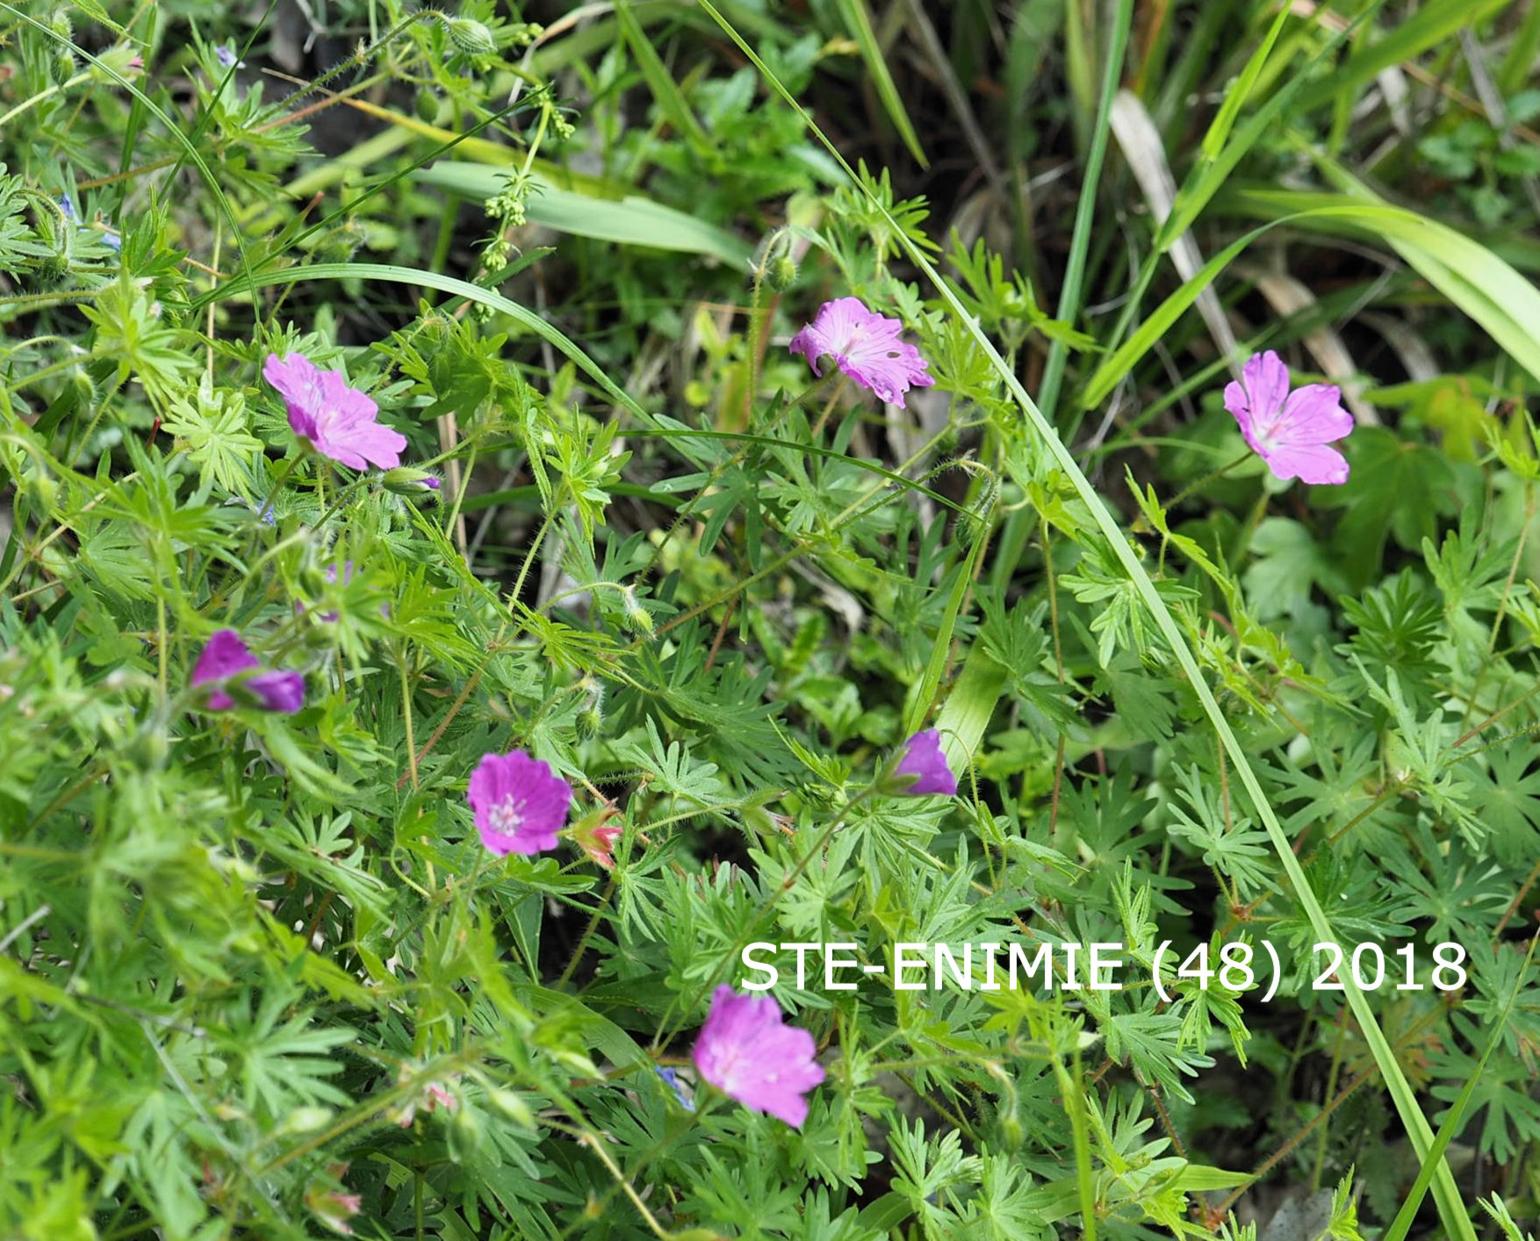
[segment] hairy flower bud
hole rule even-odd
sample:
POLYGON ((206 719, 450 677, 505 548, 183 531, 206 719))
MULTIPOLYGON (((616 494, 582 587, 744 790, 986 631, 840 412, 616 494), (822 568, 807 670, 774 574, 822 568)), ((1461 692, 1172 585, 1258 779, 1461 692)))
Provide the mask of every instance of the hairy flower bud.
POLYGON ((536 1116, 522 1096, 515 1092, 503 1089, 492 1089, 488 1095, 489 1101, 508 1119, 522 1128, 532 1130, 536 1127, 536 1116))
POLYGON ((651 634, 653 630, 653 621, 651 615, 639 601, 634 587, 626 585, 621 588, 622 602, 627 623, 636 633, 651 634))
POLYGON ((497 50, 496 40, 491 30, 480 22, 466 18, 449 18, 444 23, 450 40, 460 52, 473 56, 494 55, 497 50))
POLYGON ((772 288, 778 291, 786 291, 795 284, 798 274, 798 264, 788 253, 779 256, 771 263, 767 279, 772 288))
POLYGON ((385 471, 381 476, 381 484, 394 494, 423 498, 434 495, 441 489, 441 480, 433 472, 406 466, 398 466, 385 471))

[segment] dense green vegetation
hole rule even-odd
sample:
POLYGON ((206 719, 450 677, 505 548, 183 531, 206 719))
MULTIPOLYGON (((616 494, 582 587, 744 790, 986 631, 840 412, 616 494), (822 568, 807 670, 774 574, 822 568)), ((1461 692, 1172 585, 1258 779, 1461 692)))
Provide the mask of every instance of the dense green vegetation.
POLYGON ((1540 988, 1530 957, 1540 880, 1540 448, 1531 419, 1540 382, 1540 5, 1511 0, 1270 4, 1252 0, 602 0, 593 4, 329 0, 0 0, 0 1239, 315 1238, 876 1240, 1527 1238, 1540 1218, 1540 988), (1049 946, 1058 985, 909 991, 893 984, 899 944, 1049 946), (772 1010, 718 992, 751 981, 741 950, 754 942, 843 944, 870 974, 845 991, 781 953, 772 1010), (1066 989, 1066 946, 1119 945, 1121 990, 1066 989), (833 365, 823 305, 846 297, 877 315, 840 339, 863 363, 833 365), (1247 360, 1272 350, 1309 406, 1269 404, 1247 360))

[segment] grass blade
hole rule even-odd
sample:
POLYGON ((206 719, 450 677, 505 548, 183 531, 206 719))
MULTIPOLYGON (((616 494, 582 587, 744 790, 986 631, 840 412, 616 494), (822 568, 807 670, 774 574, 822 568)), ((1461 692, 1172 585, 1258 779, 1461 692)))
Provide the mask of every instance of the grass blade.
POLYGON ((653 419, 630 395, 613 383, 603 369, 566 335, 531 310, 494 291, 441 273, 384 264, 346 263, 320 263, 252 275, 241 275, 220 285, 193 302, 195 308, 265 287, 289 285, 313 280, 344 279, 378 280, 432 289, 477 302, 505 314, 556 348, 593 379, 609 398, 651 426, 653 419))
POLYGON ((615 14, 622 33, 634 56, 661 113, 698 154, 709 155, 712 149, 711 142, 632 10, 628 0, 615 0, 615 14))
MULTIPOLYGON (((609 199, 558 186, 536 172, 531 176, 537 188, 526 203, 526 215, 531 221, 568 234, 624 244, 707 255, 743 269, 752 256, 752 248, 728 232, 641 195, 609 199)), ((477 163, 441 160, 414 173, 415 179, 475 200, 485 200, 502 191, 504 178, 499 170, 477 163)))
POLYGON ((889 70, 886 57, 877 40, 864 0, 837 0, 837 6, 848 30, 857 43, 883 106, 908 149, 922 167, 929 168, 929 163, 889 70))
MULTIPOLYGON (((1100 176, 1109 140, 1113 105, 1132 21, 1132 0, 1119 0, 1106 58, 1100 101, 1073 224, 1071 245, 1056 315, 1061 321, 1072 326, 1080 308, 1081 292, 1100 176)), ((1052 420, 1067 356, 1067 344, 1056 337, 1051 343, 1039 392, 1039 403, 1047 418, 1052 420)))
POLYGON ((1533 377, 1540 381, 1540 290, 1491 249, 1453 229, 1407 209, 1380 202, 1361 201, 1354 195, 1248 189, 1238 192, 1227 200, 1243 210, 1271 213, 1281 207, 1308 205, 1308 209, 1283 218, 1324 232, 1347 233, 1389 245, 1409 265, 1475 321, 1506 352, 1533 377))
POLYGON ((1292 10, 1286 5, 1281 7, 1262 42, 1254 51, 1241 73, 1230 86, 1201 144, 1202 157, 1210 159, 1217 157, 1224 146, 1241 108, 1248 99, 1258 80, 1262 70, 1292 10))
POLYGON ((1301 94, 1297 106, 1300 111, 1308 111, 1326 102, 1348 97, 1353 89, 1371 80, 1384 69, 1413 59, 1425 51, 1447 41, 1505 6, 1509 0, 1433 0, 1388 32, 1351 56, 1339 69, 1311 83, 1301 94))

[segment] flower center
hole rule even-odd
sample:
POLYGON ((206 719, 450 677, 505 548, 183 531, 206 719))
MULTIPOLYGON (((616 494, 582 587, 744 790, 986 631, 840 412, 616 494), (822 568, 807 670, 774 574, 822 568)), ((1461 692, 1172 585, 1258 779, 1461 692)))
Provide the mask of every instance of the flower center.
POLYGON ((494 830, 502 834, 514 834, 523 823, 522 804, 511 795, 492 805, 488 813, 489 823, 494 830))
POLYGON ((1253 426, 1253 434, 1263 450, 1270 452, 1276 447, 1276 441, 1282 419, 1277 416, 1270 418, 1255 420, 1253 426))

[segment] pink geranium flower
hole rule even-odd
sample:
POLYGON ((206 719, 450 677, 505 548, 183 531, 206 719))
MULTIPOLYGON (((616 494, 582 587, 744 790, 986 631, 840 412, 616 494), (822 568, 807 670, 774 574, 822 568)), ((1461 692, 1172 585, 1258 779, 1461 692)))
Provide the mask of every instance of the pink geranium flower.
POLYGON ((378 406, 367 394, 347 384, 341 370, 320 371, 306 356, 296 353, 283 358, 271 353, 267 358, 263 370, 264 378, 284 397, 291 429, 324 456, 359 471, 371 464, 380 468, 395 468, 407 441, 401 434, 377 422, 378 406))
POLYGON ((915 347, 900 340, 901 321, 871 312, 859 298, 845 297, 825 302, 812 322, 795 334, 789 345, 790 351, 803 355, 820 376, 819 357, 832 356, 842 372, 884 400, 901 408, 905 407, 905 393, 910 387, 930 386, 934 381, 924 360, 915 347))
POLYGON ((916 777, 904 791, 912 795, 940 794, 950 796, 956 794, 957 782, 942 750, 940 733, 934 729, 926 729, 909 738, 904 756, 895 770, 898 775, 916 777))
POLYGON ((693 1061, 702 1078, 742 1104, 778 1118, 795 1128, 801 1128, 809 1111, 805 1095, 825 1078, 824 1070, 815 1061, 815 1042, 807 1030, 784 1024, 781 1011, 772 997, 741 995, 726 985, 716 988, 710 1010, 692 1051, 693 1061))
POLYGON ((467 795, 482 842, 494 854, 505 855, 511 852, 528 855, 557 847, 557 834, 565 822, 573 793, 569 785, 553 773, 547 764, 517 749, 506 755, 485 754, 470 778, 467 795))
MULTIPOLYGON (((222 629, 213 634, 201 652, 190 679, 191 686, 212 686, 205 702, 209 709, 217 711, 229 710, 238 704, 225 688, 231 680, 249 671, 263 667, 234 630, 222 629)), ((292 715, 303 707, 304 681, 301 673, 281 670, 263 670, 241 680, 240 685, 260 699, 264 710, 292 715)))
POLYGON ((1298 478, 1309 484, 1340 484, 1348 481, 1349 465, 1341 453, 1328 445, 1347 436, 1354 428, 1353 416, 1340 405, 1340 390, 1336 385, 1312 384, 1289 391, 1289 370, 1274 351, 1254 355, 1244 364, 1241 382, 1230 382, 1224 390, 1224 406, 1236 418, 1246 442, 1265 462, 1272 474, 1283 481, 1298 478))

